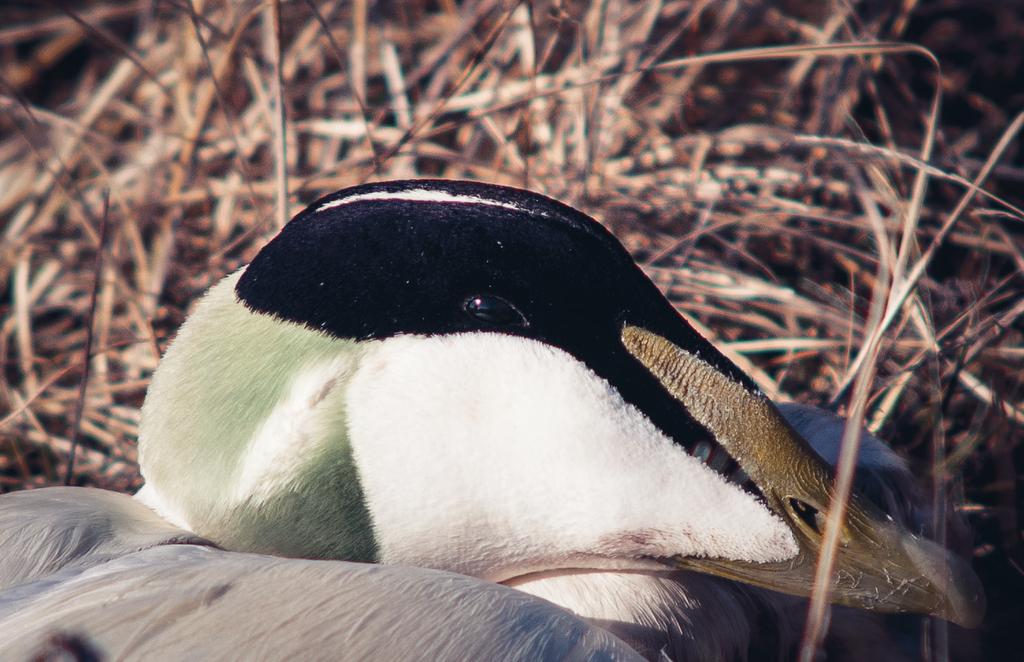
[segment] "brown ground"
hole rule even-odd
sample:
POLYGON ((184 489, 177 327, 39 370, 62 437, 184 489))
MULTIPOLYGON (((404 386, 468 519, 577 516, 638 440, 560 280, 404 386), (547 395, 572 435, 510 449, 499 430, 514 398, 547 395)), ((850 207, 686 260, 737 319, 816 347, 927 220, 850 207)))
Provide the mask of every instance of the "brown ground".
POLYGON ((1024 620, 1024 561, 1020 507, 1024 458, 1024 156, 1020 135, 1024 97, 1024 8, 1001 0, 710 2, 427 2, 303 1, 273 2, 67 2, 64 9, 6 2, 0 32, 0 275, 5 294, 0 299, 0 492, 62 483, 72 442, 78 445, 72 482, 126 490, 139 486, 134 438, 147 379, 190 304, 208 286, 249 259, 285 219, 322 194, 362 181, 418 176, 465 178, 530 187, 582 208, 611 226, 685 314, 774 396, 849 409, 855 376, 868 369, 867 423, 914 462, 922 479, 947 491, 975 526, 974 565, 987 587, 990 609, 982 634, 988 659, 1016 659, 1024 620), (937 85, 941 112, 931 112, 937 85))

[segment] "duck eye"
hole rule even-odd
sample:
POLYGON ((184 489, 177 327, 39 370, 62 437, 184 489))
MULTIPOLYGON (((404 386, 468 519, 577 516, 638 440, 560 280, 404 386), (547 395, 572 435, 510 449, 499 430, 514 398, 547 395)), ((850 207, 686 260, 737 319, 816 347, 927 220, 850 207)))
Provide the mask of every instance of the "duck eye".
POLYGON ((463 308, 468 315, 480 321, 491 325, 504 326, 513 326, 528 327, 529 323, 519 310, 509 302, 502 298, 495 295, 484 294, 471 296, 464 301, 463 308))

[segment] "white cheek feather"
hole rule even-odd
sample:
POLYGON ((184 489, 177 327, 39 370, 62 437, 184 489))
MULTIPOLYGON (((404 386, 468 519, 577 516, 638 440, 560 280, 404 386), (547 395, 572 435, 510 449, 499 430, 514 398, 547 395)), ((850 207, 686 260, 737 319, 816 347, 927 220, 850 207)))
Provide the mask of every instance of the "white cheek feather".
POLYGON ((354 195, 331 201, 324 204, 317 208, 316 213, 356 202, 371 200, 384 200, 403 201, 426 202, 448 204, 479 204, 509 209, 522 212, 523 208, 510 202, 496 200, 469 195, 461 195, 439 190, 422 188, 400 191, 377 191, 354 195))
POLYGON ((537 341, 498 334, 477 333, 432 337, 402 336, 370 343, 348 388, 349 434, 383 561, 441 568, 499 581, 538 570, 569 567, 652 568, 643 558, 679 554, 759 561, 781 560, 796 555, 795 541, 785 525, 753 497, 709 469, 660 432, 638 409, 626 403, 612 387, 568 353, 537 341))
POLYGON ((169 502, 157 491, 150 484, 146 483, 134 496, 135 499, 152 510, 162 518, 177 527, 188 530, 192 528, 189 523, 187 518, 179 508, 176 503, 169 502))
MULTIPOLYGON (((281 398, 271 410, 246 444, 222 507, 228 508, 246 503, 257 505, 285 490, 304 475, 302 469, 307 463, 316 461, 320 456, 317 451, 332 438, 326 427, 332 419, 324 421, 322 404, 333 389, 343 386, 358 361, 354 353, 347 353, 301 369, 295 376, 281 398)), ((189 519, 173 500, 165 498, 148 483, 134 497, 175 525, 192 531, 189 519)))
POLYGON ((289 483, 303 475, 302 466, 318 457, 316 446, 331 438, 325 431, 318 407, 332 390, 345 382, 355 363, 354 355, 346 354, 305 368, 297 374, 281 399, 274 407, 249 441, 245 451, 229 498, 235 504, 247 502, 259 503, 286 489, 289 483))

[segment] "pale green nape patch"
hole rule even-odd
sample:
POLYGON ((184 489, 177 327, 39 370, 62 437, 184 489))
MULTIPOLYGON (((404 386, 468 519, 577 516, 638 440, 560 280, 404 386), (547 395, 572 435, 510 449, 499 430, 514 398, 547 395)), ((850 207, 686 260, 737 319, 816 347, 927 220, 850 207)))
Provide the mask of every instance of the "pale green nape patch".
MULTIPOLYGON (((334 558, 364 561, 376 560, 377 552, 369 514, 347 436, 344 390, 362 353, 357 342, 337 339, 299 325, 250 311, 236 297, 234 288, 241 270, 212 287, 180 329, 154 375, 143 407, 139 444, 140 463, 147 487, 168 511, 198 533, 229 549, 311 558, 334 558), (264 445, 284 438, 267 419, 305 372, 324 366, 337 370, 309 407, 312 433, 294 451, 284 445, 285 462, 266 462, 273 480, 252 486, 252 494, 238 493, 252 481, 253 437, 258 436, 264 445)), ((286 432, 292 421, 280 421, 286 432)))

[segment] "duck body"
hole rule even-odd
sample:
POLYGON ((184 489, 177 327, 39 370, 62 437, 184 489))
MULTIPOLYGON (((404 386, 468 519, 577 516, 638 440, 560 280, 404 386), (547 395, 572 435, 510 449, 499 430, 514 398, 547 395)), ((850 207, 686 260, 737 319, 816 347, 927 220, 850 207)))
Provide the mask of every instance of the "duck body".
MULTIPOLYGON (((159 659, 164 657, 229 658, 256 654, 265 659, 336 659, 341 650, 345 659, 559 659, 786 660, 794 657, 800 644, 806 600, 690 571, 660 574, 577 571, 529 576, 505 586, 452 573, 405 566, 298 559, 225 551, 193 533, 170 523, 135 498, 91 488, 50 488, 0 496, 0 634, 0 657, 23 660, 57 647, 56 635, 110 658, 159 659)), ((920 643, 914 633, 919 624, 901 624, 910 634, 895 634, 885 616, 837 606, 829 640, 832 660, 914 660, 920 643)), ((928 507, 904 462, 875 437, 864 433, 858 468, 859 481, 872 487, 888 514, 912 524, 921 521, 928 507)), ((842 432, 841 419, 814 407, 783 403, 779 408, 824 458, 834 463, 842 432)), ((976 642, 960 637, 957 660, 978 659, 976 642)))
MULTIPOLYGON (((607 230, 571 207, 527 191, 463 182, 421 180, 357 186, 321 199, 302 212, 245 267, 210 289, 183 325, 154 375, 143 409, 139 456, 146 485, 135 498, 70 488, 0 496, 0 630, 17 653, 34 650, 55 627, 79 629, 105 652, 131 657, 195 655, 393 657, 416 659, 790 659, 802 628, 801 597, 808 592, 821 535, 813 519, 828 507, 832 460, 843 425, 808 408, 775 409, 751 381, 683 320, 607 230)), ((970 570, 893 513, 893 505, 857 488, 850 501, 851 529, 838 558, 834 600, 870 610, 926 612, 967 624, 978 618, 980 594, 970 570), (907 590, 884 590, 899 580, 907 590)), ((878 441, 868 438, 861 462, 886 485, 908 479, 906 468, 878 441)))
POLYGON ((0 497, 0 549, 6 551, 0 563, 0 658, 31 659, 66 648, 68 640, 96 659, 278 659, 541 660, 640 659, 630 648, 610 634, 552 604, 498 584, 448 572, 420 568, 337 561, 294 559, 222 550, 184 530, 174 527, 129 496, 88 488, 50 488, 0 497))

